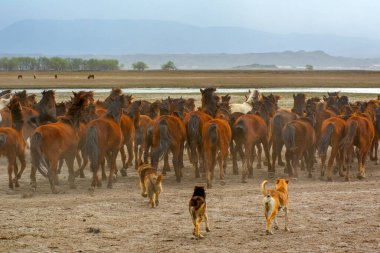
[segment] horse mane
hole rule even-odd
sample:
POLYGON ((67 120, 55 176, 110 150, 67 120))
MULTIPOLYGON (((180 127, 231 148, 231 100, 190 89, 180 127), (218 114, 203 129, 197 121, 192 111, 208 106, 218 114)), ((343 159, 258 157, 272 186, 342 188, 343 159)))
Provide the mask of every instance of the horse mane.
POLYGON ((21 105, 18 98, 17 97, 13 97, 15 98, 12 98, 8 106, 9 110, 11 111, 12 119, 12 127, 18 131, 22 131, 23 126, 24 122, 23 118, 21 105))
POLYGON ((87 98, 81 97, 74 99, 73 103, 68 110, 65 115, 59 118, 59 121, 65 123, 72 125, 75 128, 79 128, 79 122, 82 111, 85 105, 86 103, 87 105, 87 98))
POLYGON ((110 105, 108 108, 107 112, 107 116, 111 117, 112 118, 117 122, 118 122, 119 124, 122 111, 123 106, 124 108, 125 100, 125 95, 120 95, 115 98, 115 99, 110 105))

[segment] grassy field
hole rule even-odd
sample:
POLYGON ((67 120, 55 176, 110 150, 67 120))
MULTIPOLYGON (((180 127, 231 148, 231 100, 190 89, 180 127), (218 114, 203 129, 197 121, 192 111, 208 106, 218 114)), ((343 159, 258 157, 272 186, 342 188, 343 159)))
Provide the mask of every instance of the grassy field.
POLYGON ((94 80, 88 80, 87 77, 90 72, 27 72, 20 71, 10 72, 0 72, 0 89, 9 88, 98 88, 121 87, 204 87, 209 86, 220 87, 240 87, 244 88, 277 87, 380 87, 380 71, 245 71, 237 70, 235 71, 175 71, 171 72, 157 71, 147 71, 143 72, 127 71, 105 72, 91 72, 96 75, 94 80), (20 73, 23 75, 23 79, 18 81, 17 77, 20 73), (54 79, 54 74, 58 75, 58 79, 54 79), (34 73, 37 78, 33 78, 34 73))

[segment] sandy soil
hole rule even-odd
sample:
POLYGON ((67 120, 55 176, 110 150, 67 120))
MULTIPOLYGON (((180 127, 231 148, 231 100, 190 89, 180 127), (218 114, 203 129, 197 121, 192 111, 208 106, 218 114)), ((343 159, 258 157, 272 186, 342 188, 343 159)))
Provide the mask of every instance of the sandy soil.
MULTIPOLYGON (((131 168, 127 177, 118 177, 113 189, 99 188, 92 197, 87 190, 90 184, 90 173, 86 170, 86 178, 76 180, 77 189, 69 189, 66 169, 60 176, 60 189, 62 193, 55 195, 51 194, 47 180, 39 176, 37 192, 33 198, 21 198, 22 194, 29 191, 29 168, 21 180, 21 188, 14 191, 8 191, 5 161, 1 159, 0 195, 2 200, 0 204, 0 252, 108 252, 112 251, 133 252, 295 252, 378 252, 380 245, 380 169, 370 161, 367 170, 367 178, 361 181, 354 178, 348 183, 337 177, 333 183, 319 181, 317 169, 313 179, 307 179, 304 174, 298 182, 291 181, 289 185, 290 199, 290 224, 291 232, 284 232, 284 215, 280 212, 279 219, 280 229, 271 236, 265 235, 265 223, 258 184, 266 177, 265 170, 254 170, 254 177, 245 184, 240 183, 240 176, 232 175, 230 162, 225 186, 219 185, 217 179, 213 188, 206 191, 211 232, 206 234, 204 226, 201 228, 206 238, 198 241, 192 237, 192 226, 188 208, 188 204, 194 185, 204 184, 204 179, 194 179, 192 169, 186 159, 183 183, 177 184, 171 171, 164 180, 164 191, 161 196, 160 204, 155 210, 148 207, 148 200, 139 195, 137 173, 131 168)), ((276 176, 284 177, 281 169, 276 176)), ((269 186, 273 186, 272 180, 269 186)))

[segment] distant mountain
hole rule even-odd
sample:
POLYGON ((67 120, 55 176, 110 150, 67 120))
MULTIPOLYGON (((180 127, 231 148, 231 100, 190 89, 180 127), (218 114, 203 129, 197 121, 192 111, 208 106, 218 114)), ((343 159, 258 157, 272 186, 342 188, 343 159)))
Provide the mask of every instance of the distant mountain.
MULTIPOLYGON (((102 55, 149 54, 243 54, 253 52, 258 53, 292 51, 316 51, 320 50, 332 55, 336 55, 348 57, 380 57, 380 41, 361 38, 344 37, 332 35, 289 34, 283 35, 236 27, 202 27, 167 21, 140 20, 25 20, 13 24, 0 31, 0 54, 32 54, 55 55, 81 55, 85 54, 102 55)), ((251 62, 247 64, 260 64, 257 62, 251 62)), ((266 64, 274 64, 272 61, 266 64)))

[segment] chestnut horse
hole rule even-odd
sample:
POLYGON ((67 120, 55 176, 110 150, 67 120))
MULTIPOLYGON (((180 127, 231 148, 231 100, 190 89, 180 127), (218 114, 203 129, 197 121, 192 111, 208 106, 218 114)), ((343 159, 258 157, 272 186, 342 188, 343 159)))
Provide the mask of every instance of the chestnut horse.
POLYGON ((26 166, 25 155, 26 142, 24 140, 22 131, 24 122, 22 115, 22 109, 17 97, 12 98, 8 107, 11 112, 12 116, 12 127, 0 127, 0 156, 4 156, 7 158, 8 162, 9 189, 13 189, 13 183, 17 187, 19 187, 18 179, 20 178, 26 166), (16 158, 18 158, 21 164, 21 169, 19 173, 17 167, 16 158), (14 173, 15 177, 12 181, 12 173, 14 173))
POLYGON ((167 115, 162 116, 154 122, 152 132, 152 149, 151 154, 152 166, 157 170, 159 159, 162 157, 167 157, 169 152, 172 152, 173 156, 173 165, 177 182, 180 182, 182 177, 181 166, 182 158, 183 160, 184 143, 186 139, 186 129, 181 119, 177 116, 167 115))
POLYGON ((80 121, 80 116, 83 110, 87 105, 87 100, 83 98, 79 98, 74 101, 65 116, 61 117, 57 122, 39 126, 35 131, 31 138, 31 158, 32 162, 31 179, 32 190, 35 191, 37 186, 36 179, 36 170, 38 169, 43 176, 48 177, 50 183, 51 189, 53 193, 57 193, 60 191, 55 187, 58 183, 57 170, 59 160, 64 159, 67 165, 69 173, 69 180, 70 188, 75 188, 74 179, 74 161, 76 156, 79 139, 77 132, 79 131, 80 121))
POLYGON ((264 120, 259 116, 255 114, 247 114, 239 117, 234 124, 232 129, 233 133, 233 138, 236 145, 236 149, 239 153, 241 157, 243 164, 242 182, 246 183, 246 177, 249 172, 249 176, 253 176, 253 169, 249 167, 253 158, 252 154, 254 146, 262 144, 266 158, 268 162, 268 172, 269 176, 273 176, 272 165, 271 167, 269 152, 269 145, 268 134, 269 130, 264 120), (243 154, 242 146, 244 146, 245 151, 243 154))
POLYGON ((347 182, 349 179, 349 166, 351 166, 352 156, 352 147, 356 145, 357 149, 358 171, 357 177, 362 180, 365 176, 365 167, 366 155, 370 150, 371 146, 374 136, 374 126, 370 116, 368 114, 360 113, 356 113, 351 116, 345 123, 345 135, 340 144, 342 146, 344 154, 343 159, 344 163, 348 163, 348 166, 346 166, 346 173, 345 178, 347 182))
POLYGON ((314 119, 308 115, 310 117, 303 117, 291 121, 286 124, 283 130, 283 137, 286 148, 286 153, 285 153, 287 165, 288 163, 289 165, 291 160, 292 170, 289 174, 293 175, 297 180, 299 176, 299 164, 300 160, 304 157, 305 159, 309 175, 307 176, 312 177, 311 173, 314 160, 314 152, 316 140, 315 138, 314 123, 314 119))
POLYGON ((325 176, 326 168, 326 164, 327 152, 328 146, 331 146, 331 151, 327 167, 327 180, 332 181, 333 164, 335 159, 337 160, 338 164, 339 174, 343 175, 342 167, 342 163, 343 151, 341 148, 340 143, 344 136, 345 126, 345 120, 341 117, 331 117, 323 121, 321 126, 320 133, 321 138, 319 140, 318 152, 321 159, 321 180, 325 176))
POLYGON ((101 187, 101 180, 98 179, 98 173, 99 165, 104 162, 106 157, 110 170, 107 187, 112 188, 113 177, 116 172, 116 160, 119 150, 122 148, 124 141, 123 133, 120 125, 123 108, 125 108, 128 101, 125 95, 119 95, 113 98, 113 102, 109 106, 106 114, 90 122, 88 125, 86 136, 86 150, 90 161, 90 165, 93 176, 90 191, 94 191, 95 186, 101 187))
POLYGON ((202 130, 203 153, 204 155, 205 167, 207 182, 207 187, 210 188, 212 187, 212 182, 214 173, 214 169, 216 160, 218 161, 220 172, 220 176, 221 184, 224 185, 224 171, 226 159, 228 155, 228 150, 231 140, 232 135, 230 126, 227 120, 221 119, 216 119, 210 120, 204 123, 202 130))

